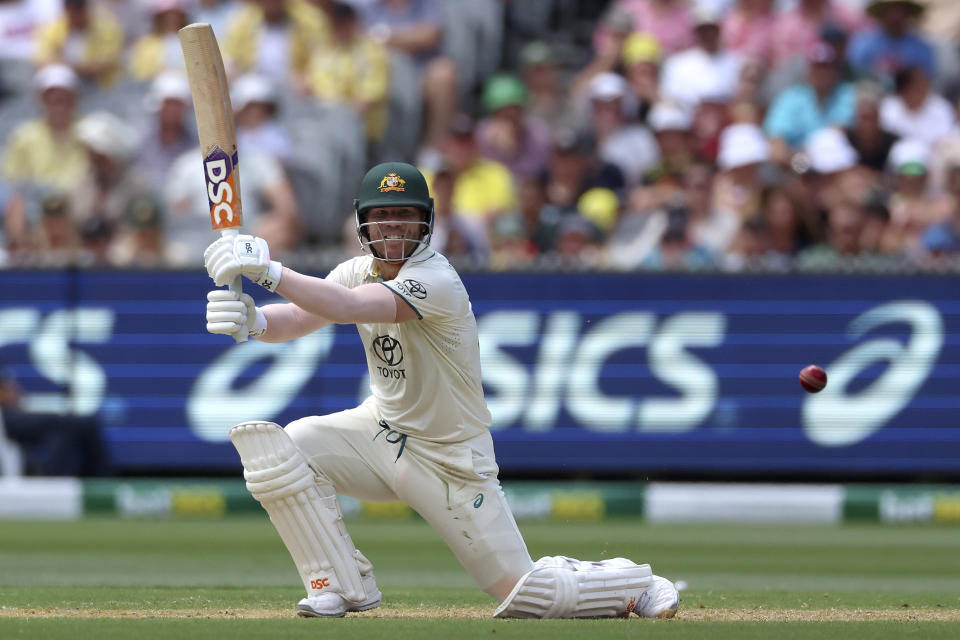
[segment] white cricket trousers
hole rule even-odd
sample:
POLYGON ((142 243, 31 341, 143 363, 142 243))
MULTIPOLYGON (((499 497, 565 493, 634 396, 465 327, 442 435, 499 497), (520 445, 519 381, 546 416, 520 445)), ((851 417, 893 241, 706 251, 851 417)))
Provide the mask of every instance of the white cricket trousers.
POLYGON ((439 533, 480 588, 500 602, 507 596, 520 577, 533 568, 532 560, 503 495, 498 478, 492 439, 488 433, 462 443, 443 445, 403 436, 381 420, 373 396, 358 407, 329 415, 304 417, 287 425, 286 431, 321 477, 327 479, 338 493, 371 502, 404 502, 412 508, 439 533))

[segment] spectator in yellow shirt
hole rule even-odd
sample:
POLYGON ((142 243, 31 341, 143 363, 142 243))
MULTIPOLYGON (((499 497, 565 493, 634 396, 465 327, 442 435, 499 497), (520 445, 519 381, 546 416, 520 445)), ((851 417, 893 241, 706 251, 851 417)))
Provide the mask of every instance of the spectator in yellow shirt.
MULTIPOLYGON (((470 241, 483 247, 489 247, 489 229, 499 218, 514 211, 517 207, 517 198, 512 175, 503 164, 481 157, 475 135, 475 124, 470 116, 461 113, 453 119, 448 136, 442 143, 444 166, 453 176, 452 212, 462 220, 469 233, 470 241)), ((422 170, 431 192, 435 171, 422 170)))
POLYGON ((91 6, 88 0, 64 0, 64 11, 57 19, 42 26, 36 34, 35 60, 39 66, 55 63, 61 63, 69 66, 85 81, 107 87, 117 80, 124 43, 124 35, 121 26, 109 13, 91 6))
POLYGON ((239 10, 230 24, 225 38, 220 40, 224 59, 231 77, 253 72, 272 78, 279 84, 289 86, 301 91, 306 91, 302 80, 312 51, 327 42, 330 37, 330 29, 326 16, 318 9, 304 0, 252 0, 239 10))
POLYGON ((188 18, 184 5, 184 0, 153 0, 152 30, 138 38, 132 47, 129 64, 129 73, 135 80, 142 81, 152 80, 165 70, 184 71, 184 65, 182 52, 177 31, 188 24, 188 18))
POLYGON ((76 136, 74 126, 78 80, 76 74, 67 65, 55 64, 40 69, 35 76, 35 83, 43 111, 43 117, 27 121, 18 126, 11 132, 3 159, 3 175, 5 180, 18 186, 48 188, 70 191, 87 171, 88 159, 86 151, 76 136))
POLYGON ((387 122, 387 105, 390 67, 388 49, 363 33, 355 10, 348 3, 334 2, 331 7, 333 37, 327 46, 319 48, 311 55, 307 76, 307 82, 311 92, 321 100, 346 103, 352 106, 365 120, 366 136, 369 141, 377 141, 383 136, 387 122))

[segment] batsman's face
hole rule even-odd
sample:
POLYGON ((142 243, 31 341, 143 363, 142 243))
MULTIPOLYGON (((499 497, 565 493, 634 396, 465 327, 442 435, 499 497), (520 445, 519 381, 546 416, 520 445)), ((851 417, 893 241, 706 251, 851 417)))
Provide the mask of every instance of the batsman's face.
POLYGON ((367 214, 368 231, 371 247, 379 257, 389 260, 401 260, 407 258, 417 249, 419 241, 424 231, 423 213, 418 209, 410 207, 387 207, 371 209, 367 214))

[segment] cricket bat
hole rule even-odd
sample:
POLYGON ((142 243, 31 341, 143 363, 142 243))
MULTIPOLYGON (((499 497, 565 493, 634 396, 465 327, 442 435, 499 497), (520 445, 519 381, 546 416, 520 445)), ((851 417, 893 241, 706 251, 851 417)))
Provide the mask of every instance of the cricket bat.
MULTIPOLYGON (((193 100, 207 191, 212 229, 226 236, 238 236, 242 223, 242 211, 238 165, 238 153, 233 113, 225 71, 219 47, 212 27, 205 23, 194 23, 181 28, 178 32, 193 100)), ((242 278, 238 276, 229 286, 229 290, 240 293, 242 289, 242 278)), ((247 341, 246 328, 234 335, 237 343, 247 341)))

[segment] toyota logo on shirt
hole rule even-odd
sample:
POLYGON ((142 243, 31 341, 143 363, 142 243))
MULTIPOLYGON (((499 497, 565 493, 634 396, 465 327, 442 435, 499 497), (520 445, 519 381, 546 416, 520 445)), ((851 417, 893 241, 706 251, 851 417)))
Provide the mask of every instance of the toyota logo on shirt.
POLYGON ((403 280, 403 284, 411 296, 418 299, 425 299, 427 295, 427 291, 424 285, 418 281, 411 279, 403 280))
POLYGON ((376 338, 373 343, 373 350, 375 355, 382 361, 390 366, 398 365, 403 359, 403 349, 399 342, 394 338, 388 335, 381 335, 376 338))

